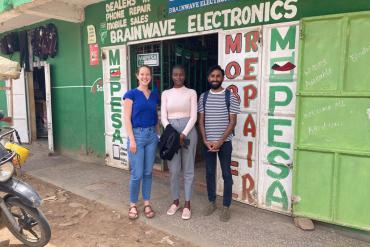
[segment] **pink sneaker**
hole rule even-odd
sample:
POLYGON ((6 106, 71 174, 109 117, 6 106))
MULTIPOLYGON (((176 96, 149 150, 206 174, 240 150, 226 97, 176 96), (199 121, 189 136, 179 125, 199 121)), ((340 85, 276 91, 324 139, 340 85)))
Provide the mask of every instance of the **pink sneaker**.
POLYGON ((184 208, 182 214, 182 219, 187 220, 191 218, 191 210, 187 208, 184 208))
POLYGON ((177 206, 174 204, 173 203, 167 211, 167 215, 170 215, 171 216, 175 214, 179 208, 179 206, 177 206))

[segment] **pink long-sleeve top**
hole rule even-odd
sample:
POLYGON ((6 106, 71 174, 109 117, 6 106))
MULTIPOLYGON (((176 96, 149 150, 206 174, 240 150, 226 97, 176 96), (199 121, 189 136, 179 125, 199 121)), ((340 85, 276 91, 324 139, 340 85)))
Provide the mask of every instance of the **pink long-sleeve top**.
POLYGON ((163 91, 161 98, 161 121, 163 126, 166 127, 169 123, 169 119, 173 119, 190 118, 185 128, 182 132, 186 137, 194 126, 197 120, 197 95, 195 90, 188 88, 184 86, 180 88, 172 88, 168 90, 163 91))

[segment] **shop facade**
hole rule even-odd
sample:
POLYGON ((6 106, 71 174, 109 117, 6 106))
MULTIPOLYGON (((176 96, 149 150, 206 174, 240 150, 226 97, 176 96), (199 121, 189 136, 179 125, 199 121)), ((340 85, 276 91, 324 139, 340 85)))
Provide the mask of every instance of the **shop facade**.
MULTIPOLYGON (((82 24, 51 20, 58 28, 60 46, 57 57, 46 60, 51 66, 51 88, 54 141, 57 150, 66 150, 105 157, 107 165, 125 169, 129 168, 121 98, 125 91, 136 86, 135 71, 142 63, 151 66, 153 73, 152 87, 161 92, 171 86, 170 71, 174 64, 183 64, 186 70, 188 86, 196 90, 199 95, 207 89, 206 73, 209 67, 217 63, 226 69, 225 85, 240 99, 241 111, 235 133, 233 159, 231 164, 234 182, 234 199, 243 203, 284 214, 307 217, 332 223, 370 230, 370 219, 360 209, 370 207, 369 192, 362 188, 369 185, 370 178, 369 155, 366 150, 368 143, 359 137, 350 138, 353 126, 337 116, 343 116, 348 109, 362 126, 358 133, 370 133, 369 120, 367 111, 370 106, 366 79, 356 83, 357 77, 351 77, 345 68, 351 66, 348 61, 331 66, 337 61, 344 61, 348 57, 360 65, 370 61, 368 54, 370 39, 361 36, 361 30, 365 30, 370 15, 365 12, 349 18, 346 13, 370 10, 370 2, 362 1, 355 6, 347 1, 288 0, 284 1, 245 1, 227 0, 211 1, 123 0, 98 3, 85 7, 85 18, 82 24), (357 167, 362 168, 356 174, 361 177, 359 187, 349 185, 357 178, 342 175, 342 171, 351 174, 357 167), (345 34, 350 29, 360 42, 348 43, 345 34), (342 204, 351 194, 349 188, 360 191, 351 198, 352 204, 342 204), (350 144, 338 145, 346 141, 335 139, 339 134, 351 139, 350 144), (338 210, 336 205, 345 205, 352 210, 338 210), (328 20, 323 15, 340 14, 328 20), (341 32, 341 36, 330 35, 330 31, 341 32), (330 87, 325 85, 340 85, 340 79, 346 86, 330 87), (327 58, 337 53, 342 55, 332 59, 327 58), (341 181, 346 181, 347 185, 335 186, 341 181), (324 197, 319 196, 321 190, 327 191, 324 197), (321 170, 323 166, 327 167, 325 175, 321 170), (310 174, 308 181, 302 173, 310 174), (339 146, 329 146, 332 141, 339 146), (330 47, 331 53, 327 53, 326 47, 330 47), (342 77, 332 77, 342 73, 342 77), (356 108, 358 102, 362 107, 356 108), (311 203, 317 199, 319 203, 311 203)), ((362 66, 353 68, 354 74, 363 74, 367 70, 362 66)), ((222 194, 222 178, 218 177, 218 193, 222 194)), ((199 174, 202 169, 202 160, 199 154, 197 160, 199 174)), ((165 164, 158 160, 161 169, 165 171, 165 164)))

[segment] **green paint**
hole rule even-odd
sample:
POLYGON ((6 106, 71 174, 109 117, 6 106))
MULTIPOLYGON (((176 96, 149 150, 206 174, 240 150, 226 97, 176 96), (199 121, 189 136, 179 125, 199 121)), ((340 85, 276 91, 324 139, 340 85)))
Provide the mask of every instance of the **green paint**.
POLYGON ((278 179, 283 179, 287 177, 289 175, 290 169, 282 163, 278 163, 275 159, 279 156, 285 160, 287 160, 287 162, 290 158, 288 154, 281 150, 277 149, 268 154, 268 162, 273 166, 279 169, 280 169, 280 173, 277 173, 269 169, 268 168, 267 173, 271 178, 278 179))
MULTIPOLYGON (((0 90, 0 112, 1 110, 5 117, 6 115, 7 117, 7 108, 6 91, 4 90, 0 90)), ((6 85, 5 81, 0 81, 0 87, 6 85)), ((5 123, 1 123, 0 121, 0 126, 3 126, 7 124, 5 123)))
MULTIPOLYGON (((69 151, 81 153, 92 153, 96 155, 104 156, 105 152, 104 133, 104 103, 102 94, 92 94, 89 87, 85 88, 77 88, 74 86, 91 86, 96 79, 102 75, 102 68, 99 66, 89 66, 89 51, 87 43, 87 37, 81 33, 87 28, 83 29, 81 24, 77 24, 54 20, 38 23, 21 29, 29 30, 35 27, 52 22, 58 27, 58 53, 56 57, 47 60, 51 67, 52 99, 54 141, 56 151, 69 151)), ((17 52, 10 57, 13 61, 19 61, 19 53, 17 52)), ((2 99, 0 92, 0 104, 2 99)))
POLYGON ((98 26, 100 27, 99 30, 99 35, 101 44, 104 45, 106 44, 106 41, 108 37, 107 34, 108 36, 108 32, 106 28, 106 23, 102 23, 98 26))
MULTIPOLYGON (((112 143, 113 142, 119 141, 122 145, 123 144, 123 140, 121 136, 121 134, 119 130, 120 129, 116 129, 113 135, 112 143)), ((113 115, 115 119, 120 119, 121 117, 121 115, 116 113, 112 115, 112 121, 114 121, 113 119, 113 115)))
POLYGON ((277 49, 277 43, 282 51, 283 50, 287 49, 288 44, 289 45, 289 49, 295 49, 296 45, 296 26, 290 26, 285 36, 286 37, 282 37, 279 31, 279 29, 275 28, 274 27, 271 31, 271 42, 270 47, 271 51, 276 51, 277 49))
POLYGON ((109 50, 109 65, 119 65, 120 63, 120 53, 118 49, 114 50, 109 50))
POLYGON ((295 141, 297 148, 295 153, 293 177, 293 194, 300 197, 301 201, 293 206, 294 215, 370 231, 370 215, 366 209, 370 207, 370 194, 369 190, 370 182, 370 131, 369 118, 370 94, 368 66, 370 59, 370 36, 365 35, 370 26, 370 11, 362 13, 339 15, 329 17, 311 18, 302 21, 302 27, 303 33, 301 43, 298 85, 296 131, 295 141))
POLYGON ((273 202, 281 204, 283 209, 286 210, 288 209, 288 197, 285 190, 283 186, 279 180, 277 180, 273 182, 267 191, 266 199, 266 203, 267 207, 271 207, 273 202), (279 196, 275 196, 276 192, 280 193, 279 194, 279 196))
MULTIPOLYGON (((259 25, 276 23, 299 20, 304 17, 368 10, 370 9, 370 1, 362 0, 353 4, 345 0, 328 0, 324 1, 316 0, 293 0, 273 1, 248 0, 242 1, 232 1, 216 5, 211 5, 182 12, 173 14, 168 14, 168 0, 151 1, 151 12, 130 16, 130 8, 123 9, 125 18, 107 22, 127 20, 127 26, 116 29, 121 31, 124 36, 126 32, 137 39, 144 39, 144 35, 148 36, 148 34, 143 32, 137 32, 148 24, 159 23, 168 20, 175 19, 175 26, 174 30, 177 35, 190 33, 195 30, 202 31, 221 29, 235 29, 259 25), (133 19, 142 17, 148 21, 145 23, 138 23, 133 19), (131 18, 136 23, 135 25, 131 25, 131 18), (231 19, 231 15, 237 16, 231 19)), ((103 46, 113 45, 110 41, 112 32, 106 24, 106 5, 115 1, 107 1, 86 7, 86 22, 90 24, 95 24, 96 27, 102 27, 100 33, 101 37, 100 41, 103 46), (103 43, 101 41, 103 35, 103 43)), ((135 6, 143 5, 143 0, 136 0, 135 6)), ((118 42, 114 44, 125 44, 127 42, 118 42)))
POLYGON ((276 147, 288 149, 292 146, 291 145, 290 143, 282 142, 275 141, 275 136, 283 136, 283 131, 275 129, 275 126, 290 126, 292 125, 292 121, 291 120, 283 119, 268 119, 268 146, 272 147, 276 147))
POLYGON ((3 12, 7 11, 13 8, 11 0, 0 0, 0 13, 3 12))
POLYGON ((274 115, 275 108, 278 106, 288 106, 291 102, 293 98, 293 94, 290 88, 286 86, 273 86, 269 87, 269 115, 274 115), (279 101, 277 101, 276 97, 278 92, 281 93, 285 93, 286 97, 285 100, 279 101))
POLYGON ((121 83, 119 82, 111 81, 110 84, 111 95, 113 98, 114 94, 115 93, 120 92, 121 88, 121 83))
POLYGON ((6 11, 11 10, 11 9, 27 3, 32 2, 32 0, 0 0, 0 13, 6 11))
MULTIPOLYGON (((84 153, 91 151, 101 156, 105 155, 104 126, 104 103, 103 94, 90 94, 90 88, 52 88, 52 97, 55 145, 57 149, 62 150, 82 151, 84 153)), ((68 23, 63 21, 49 21, 25 27, 29 29, 45 23, 52 22, 58 26, 59 52, 56 58, 47 60, 51 65, 52 87, 81 86, 90 86, 98 77, 102 77, 102 66, 89 66, 89 48, 87 44, 87 36, 86 25, 94 25, 97 29, 99 47, 110 45, 110 33, 105 22, 105 13, 106 1, 88 6, 85 10, 85 22, 81 24, 68 23)), ((297 5, 297 15, 290 19, 285 16, 278 20, 272 18, 260 20, 256 16, 253 24, 251 19, 248 23, 235 23, 231 26, 230 18, 226 18, 229 23, 227 27, 223 24, 217 29, 233 29, 270 23, 299 20, 303 17, 368 10, 370 9, 370 1, 358 1, 354 4, 345 0, 299 0, 291 4, 297 5)), ((225 4, 215 5, 175 14, 168 14, 167 9, 168 0, 157 0, 152 2, 152 11, 148 13, 148 22, 153 23, 162 20, 176 19, 175 30, 177 35, 188 34, 188 17, 194 15, 203 19, 199 22, 204 28, 204 21, 205 13, 232 9, 255 5, 259 8, 260 3, 264 3, 268 1, 253 0, 237 1, 231 1, 225 4)), ((368 63, 365 58, 358 58, 362 66, 347 65, 352 68, 347 73, 347 78, 343 88, 357 92, 363 92, 368 86, 368 73, 360 73, 368 63), (358 83, 351 83, 359 73, 364 75, 358 83)), ((336 84, 333 83, 339 80, 333 75, 341 75, 340 66, 330 67, 333 77, 326 83, 317 85, 323 90, 336 90, 336 84)), ((322 46, 326 48, 331 48, 335 51, 329 54, 330 61, 340 60, 336 51, 341 49, 337 43, 331 41, 322 46)), ((360 146, 366 142, 367 138, 363 138, 359 143, 359 135, 352 136, 346 134, 341 138, 349 137, 348 147, 354 144, 360 146)), ((367 39, 350 39, 350 42, 355 42, 350 47, 349 54, 357 54, 356 46, 361 47, 367 39)), ((292 74, 285 77, 271 77, 271 82, 291 82, 292 74)), ((340 36, 340 32, 332 33, 325 30, 321 33, 317 33, 316 39, 323 35, 335 38, 340 36)), ((359 24, 352 22, 353 26, 359 26, 359 30, 354 30, 352 34, 359 35, 368 29, 361 30, 363 23, 360 17, 359 24)), ((365 125, 366 121, 362 119, 366 114, 356 116, 356 122, 365 125)), ((277 11, 283 15, 292 13, 278 6, 277 11)), ((285 43, 280 40, 275 43, 276 50, 285 43)), ((316 27, 305 31, 316 35, 316 27)), ((317 44, 313 42, 310 50, 317 50, 317 44)), ((271 62, 281 62, 293 60, 289 57, 281 61, 275 60, 271 62)), ((15 53, 11 59, 18 60, 19 54, 15 53)), ((135 5, 141 5, 143 1, 137 0, 135 5)), ((337 23, 331 27, 337 31, 337 23)), ((128 16, 128 9, 124 9, 125 15, 128 16)), ((355 100, 347 103, 355 105, 355 100)), ((320 42, 327 40, 319 38, 320 42)), ((288 40, 286 35, 282 39, 288 40)), ((133 77, 132 84, 136 84, 133 77)), ((0 105, 2 98, 0 93, 0 105)), ((290 47, 290 42, 286 47, 290 47)), ((361 107, 362 111, 366 107, 361 107)), ((309 59, 305 62, 310 63, 309 59)))
POLYGON ((109 65, 117 67, 110 67, 110 86, 111 106, 111 110, 112 114, 111 115, 112 127, 115 128, 112 140, 113 143, 117 141, 123 144, 123 140, 121 136, 121 129, 123 125, 122 122, 122 112, 121 97, 116 95, 121 91, 122 86, 120 81, 113 81, 116 79, 121 77, 120 64, 120 52, 119 48, 114 50, 109 50, 109 65), (115 72, 120 72, 120 73, 114 75, 115 72))
MULTIPOLYGON (((294 70, 292 70, 288 73, 284 73, 273 71, 275 70, 270 69, 270 76, 269 81, 272 82, 293 82, 294 80, 294 70)), ((275 64, 275 63, 280 64, 284 64, 288 62, 292 63, 293 65, 295 62, 295 53, 296 52, 292 51, 292 55, 287 57, 284 57, 272 58, 270 61, 271 66, 275 64)))
POLYGON ((293 204, 293 211, 295 215, 302 215, 311 218, 318 218, 322 220, 328 221, 332 219, 332 214, 331 212, 332 204, 331 200, 333 188, 333 177, 334 155, 330 153, 312 152, 303 150, 299 150, 295 153, 295 157, 293 169, 293 195, 299 196, 301 198, 301 202, 297 204, 293 204))
MULTIPOLYGON (((117 129, 120 129, 122 126, 122 122, 121 117, 123 116, 119 113, 113 113, 111 117, 112 122, 112 126, 117 129)), ((122 140, 121 136, 119 139, 121 143, 123 143, 122 140)), ((119 133, 119 130, 115 130, 116 132, 118 131, 119 133)), ((115 141, 113 138, 113 142, 115 141)))
MULTIPOLYGON (((90 88, 86 88, 86 98, 87 130, 87 147, 88 151, 98 156, 103 157, 105 156, 105 132, 104 109, 104 94, 100 93, 94 94, 90 92, 90 88)), ((86 24, 85 22, 81 27, 83 35, 82 45, 83 49, 83 60, 87 62, 84 63, 85 80, 87 83, 87 85, 92 85, 96 78, 103 78, 102 74, 102 66, 89 66, 89 46, 87 45, 86 24)))
POLYGON ((32 0, 12 0, 14 8, 15 7, 28 3, 33 1, 32 0))
POLYGON ((123 98, 119 97, 111 97, 111 112, 114 113, 121 113, 122 111, 122 106, 121 99, 123 98))
MULTIPOLYGON (((88 147, 88 136, 96 133, 88 133, 87 123, 88 121, 86 111, 86 92, 90 89, 80 88, 52 88, 52 99, 53 127, 56 149, 61 150, 78 151, 83 153, 87 153, 88 147)), ((81 41, 82 37, 80 25, 61 21, 54 21, 59 33, 58 54, 54 59, 47 59, 51 66, 51 77, 52 87, 58 86, 60 87, 81 85, 85 86, 83 63, 81 41), (62 35, 67 33, 70 35, 62 35)))

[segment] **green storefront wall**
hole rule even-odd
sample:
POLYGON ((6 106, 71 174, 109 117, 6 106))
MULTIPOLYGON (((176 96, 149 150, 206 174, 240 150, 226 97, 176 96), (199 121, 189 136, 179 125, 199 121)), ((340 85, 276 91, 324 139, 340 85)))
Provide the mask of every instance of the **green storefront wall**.
POLYGON ((32 2, 32 0, 12 0, 13 6, 16 7, 22 5, 26 3, 32 2))
MULTIPOLYGON (((102 43, 100 26, 105 23, 106 4, 114 1, 106 1, 88 6, 85 10, 85 22, 81 24, 75 24, 62 21, 52 21, 57 25, 59 34, 59 51, 56 58, 48 60, 52 67, 52 84, 54 135, 56 148, 60 150, 70 150, 85 153, 92 153, 100 156, 105 154, 104 133, 104 101, 102 92, 92 92, 91 87, 95 81, 102 77, 102 66, 100 57, 99 65, 91 66, 89 62, 89 46, 87 42, 87 25, 95 26, 99 48, 110 45, 109 41, 102 43)), ((370 9, 370 0, 361 0, 353 4, 345 0, 329 0, 325 1, 313 0, 291 0, 297 7, 297 15, 288 21, 298 20, 304 17, 359 11, 370 9)), ((210 6, 171 15, 167 13, 168 0, 157 0, 151 2, 154 7, 149 14, 150 22, 173 18, 177 18, 176 30, 178 34, 185 34, 187 30, 187 20, 189 15, 200 14, 205 12, 261 4, 260 0, 236 1, 231 1, 227 3, 210 6)), ((252 25, 279 22, 270 19, 268 22, 252 24, 252 25)), ((137 0, 135 5, 141 5, 143 0, 137 0)), ((232 28, 241 28, 249 25, 241 25, 232 28)), ((17 59, 18 54, 14 54, 13 59, 17 59)), ((29 29, 37 25, 26 27, 29 29)))
MULTIPOLYGON (((98 42, 100 46, 118 45, 127 43, 126 41, 111 42, 110 39, 111 32, 116 32, 119 28, 108 30, 107 29, 107 22, 112 23, 116 21, 127 20, 127 27, 122 29, 123 33, 132 26, 130 21, 134 18, 135 26, 140 26, 135 19, 143 15, 148 15, 148 23, 153 23, 172 19, 176 19, 175 26, 176 35, 185 34, 189 34, 188 16, 197 15, 197 18, 190 18, 197 24, 193 28, 198 25, 204 26, 205 16, 206 11, 218 15, 215 11, 229 10, 229 15, 222 16, 220 23, 219 27, 213 27, 209 30, 216 29, 234 29, 252 26, 299 20, 306 17, 370 10, 370 1, 366 0, 358 0, 355 5, 347 0, 274 0, 270 1, 250 0, 230 0, 223 3, 207 5, 207 0, 205 6, 175 13, 169 13, 169 0, 161 0, 151 1, 151 7, 150 12, 134 15, 130 15, 129 6, 123 10, 124 14, 124 18, 120 18, 108 21, 106 19, 106 15, 113 12, 107 12, 106 7, 122 1, 109 0, 107 1, 88 6, 85 10, 86 24, 94 25, 97 33, 98 42), (249 18, 247 18, 246 23, 236 21, 231 24, 231 14, 232 10, 240 9, 242 11, 248 6, 250 12, 240 12, 249 14, 249 18), (102 40, 98 37, 106 30, 107 30, 107 38, 102 40), (273 11, 272 7, 277 2, 281 3, 275 6, 273 11), (270 13, 276 12, 274 16, 270 13), (254 12, 259 13, 254 16, 254 12)), ((136 0, 135 6, 144 6, 146 1, 144 0, 136 0)), ((136 41, 140 39, 132 40, 127 41, 136 41)))
POLYGON ((369 70, 370 58, 370 36, 366 35, 370 27, 370 11, 352 14, 346 14, 304 19, 301 24, 302 32, 300 52, 298 91, 295 162, 293 176, 293 197, 296 203, 293 207, 294 215, 306 217, 361 229, 370 230, 370 215, 368 211, 370 207, 370 78, 369 70))
POLYGON ((32 0, 0 0, 0 13, 6 11, 7 11, 13 8, 17 7, 26 3, 32 2, 32 0))
MULTIPOLYGON (((54 140, 55 148, 60 151, 70 151, 77 152, 81 154, 92 154, 100 156, 104 156, 104 124, 103 97, 102 93, 91 93, 91 85, 96 77, 101 76, 101 69, 99 64, 97 71, 94 67, 92 73, 90 67, 85 65, 85 61, 89 62, 88 47, 83 45, 86 37, 82 35, 82 29, 83 25, 56 20, 51 20, 20 29, 15 31, 19 31, 24 29, 28 30, 47 23, 54 23, 58 29, 58 55, 54 58, 49 58, 47 61, 51 66, 52 99, 53 121, 54 140)), ((10 56, 0 54, 15 61, 19 61, 19 53, 17 52, 10 56)), ((0 92, 0 102, 1 106, 6 101, 4 92, 0 92)))

